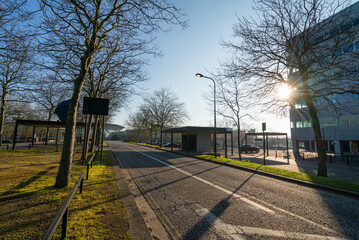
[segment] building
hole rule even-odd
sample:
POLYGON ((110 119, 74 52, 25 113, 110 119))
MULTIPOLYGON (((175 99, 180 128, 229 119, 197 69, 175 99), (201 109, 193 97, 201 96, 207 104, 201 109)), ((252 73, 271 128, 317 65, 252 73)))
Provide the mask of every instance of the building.
MULTIPOLYGON (((359 36, 357 32, 359 29, 359 1, 326 20, 318 24, 319 31, 315 31, 317 34, 310 36, 311 41, 319 46, 315 53, 312 57, 317 61, 316 66, 319 68, 327 62, 333 68, 322 71, 322 76, 309 77, 311 86, 322 87, 322 93, 325 85, 329 86, 336 83, 347 85, 347 89, 351 86, 355 86, 359 80, 359 64, 358 60, 359 52, 359 36), (338 63, 342 62, 346 64, 346 68, 337 67, 332 63, 338 63)), ((318 94, 315 103, 321 128, 321 132, 326 151, 335 153, 335 155, 352 154, 358 154, 359 150, 359 95, 349 93, 341 94, 327 96, 318 94), (328 104, 328 97, 329 99, 332 104, 328 104)), ((317 151, 316 147, 314 135, 306 103, 299 97, 293 99, 290 110, 291 132, 293 151, 298 152, 301 148, 310 151, 317 151)), ((300 86, 300 82, 298 70, 293 68, 289 74, 289 82, 300 86)), ((302 96, 306 93, 301 93, 299 88, 297 95, 302 96)), ((313 91, 315 91, 317 87, 312 87, 313 91)))

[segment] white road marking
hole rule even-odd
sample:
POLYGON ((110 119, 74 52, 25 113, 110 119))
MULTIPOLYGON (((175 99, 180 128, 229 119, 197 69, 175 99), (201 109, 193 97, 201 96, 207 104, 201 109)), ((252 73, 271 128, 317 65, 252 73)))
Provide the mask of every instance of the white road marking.
MULTIPOLYGON (((126 147, 127 147, 152 159, 172 168, 187 175, 192 177, 217 189, 243 201, 253 206, 266 212, 271 214, 275 214, 275 211, 272 210, 264 206, 249 199, 231 191, 221 187, 201 178, 176 167, 160 160, 147 154, 126 145, 126 147)), ((296 214, 295 214, 271 204, 256 198, 252 197, 253 198, 257 201, 262 203, 276 210, 301 220, 318 227, 329 232, 336 233, 338 233, 336 231, 327 227, 312 221, 296 214)))
POLYGON ((274 211, 248 199, 248 198, 241 196, 238 194, 219 186, 201 178, 176 167, 160 160, 147 154, 137 150, 130 147, 128 147, 135 151, 141 153, 141 154, 146 156, 167 166, 168 166, 180 172, 198 180, 219 190, 227 194, 231 195, 236 198, 238 198, 247 203, 251 205, 268 213, 274 214, 275 213, 274 211))
POLYGON ((297 239, 316 240, 321 239, 330 240, 334 240, 345 239, 336 237, 326 236, 311 234, 306 234, 295 232, 290 232, 286 231, 252 227, 240 226, 234 226, 230 224, 227 224, 222 221, 206 208, 202 208, 195 210, 196 214, 204 219, 203 220, 210 224, 213 229, 220 235, 222 239, 245 239, 244 236, 260 236, 281 238, 288 239, 297 239))

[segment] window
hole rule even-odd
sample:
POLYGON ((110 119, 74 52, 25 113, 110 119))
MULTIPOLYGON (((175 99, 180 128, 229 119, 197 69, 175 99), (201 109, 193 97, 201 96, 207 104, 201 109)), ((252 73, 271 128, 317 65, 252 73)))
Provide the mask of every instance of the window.
POLYGON ((290 122, 291 128, 295 128, 295 122, 290 121, 292 122, 290 122))
POLYGON ((311 123, 312 122, 306 121, 303 122, 303 127, 311 127, 312 126, 311 123))
POLYGON ((320 120, 322 128, 323 127, 328 126, 332 126, 332 119, 330 118, 324 118, 320 120))
POLYGON ((338 121, 339 125, 348 125, 349 124, 349 120, 348 116, 343 116, 339 117, 338 121))
POLYGON ((296 128, 302 128, 303 127, 303 123, 301 121, 297 121, 296 124, 296 128))
POLYGON ((350 124, 359 124, 359 115, 353 115, 351 116, 350 117, 350 124))

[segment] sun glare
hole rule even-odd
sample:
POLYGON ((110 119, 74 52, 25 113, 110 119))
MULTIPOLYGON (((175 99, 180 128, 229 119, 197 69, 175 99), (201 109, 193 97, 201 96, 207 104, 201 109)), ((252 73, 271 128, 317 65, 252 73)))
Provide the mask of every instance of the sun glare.
POLYGON ((278 97, 282 100, 288 100, 290 98, 291 94, 294 91, 286 84, 284 84, 280 86, 277 92, 278 97))

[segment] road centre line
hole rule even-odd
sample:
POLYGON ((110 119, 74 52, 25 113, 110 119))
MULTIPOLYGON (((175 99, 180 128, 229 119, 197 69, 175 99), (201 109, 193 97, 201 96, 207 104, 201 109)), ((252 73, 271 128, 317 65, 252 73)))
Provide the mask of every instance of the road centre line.
MULTIPOLYGON (((253 206, 266 212, 271 214, 275 214, 275 211, 272 210, 264 206, 238 194, 221 187, 201 178, 176 167, 160 160, 147 154, 142 152, 127 145, 125 146, 135 151, 152 159, 172 168, 187 175, 196 179, 213 187, 217 189, 241 200, 253 206)), ((305 218, 296 214, 292 213, 288 211, 271 204, 257 198, 253 197, 256 201, 261 202, 266 205, 278 211, 286 214, 301 220, 318 227, 329 232, 336 233, 338 232, 334 230, 322 225, 305 218)))

